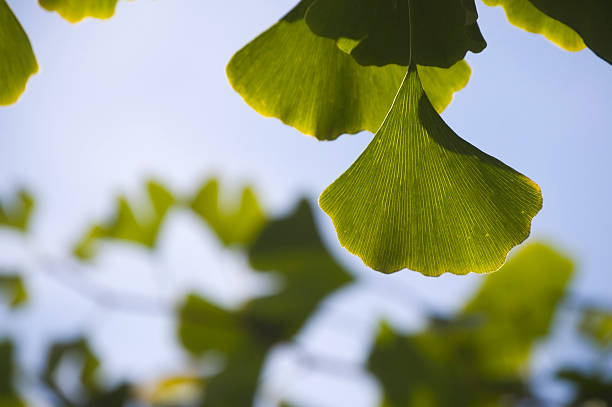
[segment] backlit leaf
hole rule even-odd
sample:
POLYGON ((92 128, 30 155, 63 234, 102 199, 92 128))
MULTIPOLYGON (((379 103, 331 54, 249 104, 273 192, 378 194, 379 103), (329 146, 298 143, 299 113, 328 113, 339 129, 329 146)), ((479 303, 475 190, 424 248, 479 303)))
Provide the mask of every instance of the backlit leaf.
MULTIPOLYGON (((305 10, 312 1, 305 0, 281 20, 234 55, 227 68, 227 74, 231 84, 247 103, 261 114, 268 117, 276 117, 305 134, 311 135, 321 140, 332 140, 345 133, 352 134, 365 130, 375 132, 380 126, 400 85, 406 69, 396 65, 381 67, 363 67, 338 48, 333 40, 314 35, 307 27, 303 18, 305 10)), ((465 86, 470 76, 470 68, 463 60, 447 70, 429 67, 418 67, 422 74, 424 87, 437 110, 442 111, 452 99, 452 94, 465 86)))
POLYGON ((106 19, 113 16, 118 0, 39 0, 39 4, 48 11, 54 11, 67 20, 73 23, 77 22, 87 17, 92 17, 102 19, 106 19))
POLYGON ((217 180, 211 180, 202 187, 193 200, 190 205, 193 211, 203 218, 213 230, 224 245, 248 245, 257 235, 265 223, 265 216, 255 195, 251 188, 245 187, 242 191, 241 199, 237 205, 230 205, 219 200, 219 185, 217 180))
POLYGON ((370 144, 353 165, 322 193, 319 205, 333 220, 341 244, 352 253, 356 254, 370 267, 381 272, 390 273, 406 268, 431 276, 437 276, 445 272, 458 274, 491 272, 501 267, 510 249, 528 237, 532 219, 542 207, 542 198, 538 185, 496 159, 484 153, 457 136, 442 120, 425 96, 417 73, 412 69, 407 75, 388 116, 370 144))
POLYGON ((578 2, 574 0, 528 0, 539 9, 546 14, 570 27, 580 35, 587 46, 601 58, 612 64, 612 2, 608 0, 586 0, 578 2))
POLYGON ((35 74, 38 70, 38 65, 29 40, 21 25, 12 12, 5 0, 0 0, 0 105, 9 105, 16 102, 25 89, 26 84, 31 75, 35 74))
POLYGON ((336 40, 348 39, 358 44, 351 50, 351 55, 362 65, 374 65, 381 66, 392 64, 407 66, 413 63, 448 68, 464 58, 467 51, 480 52, 486 47, 486 43, 480 32, 476 21, 478 17, 473 0, 413 0, 409 1, 383 0, 315 0, 307 10, 305 18, 308 25, 315 34, 336 40))
POLYGON ((585 45, 581 37, 576 32, 566 25, 550 17, 542 12, 537 8, 528 0, 482 0, 487 6, 502 6, 510 23, 529 32, 541 34, 551 41, 567 51, 578 51, 584 49, 585 45))

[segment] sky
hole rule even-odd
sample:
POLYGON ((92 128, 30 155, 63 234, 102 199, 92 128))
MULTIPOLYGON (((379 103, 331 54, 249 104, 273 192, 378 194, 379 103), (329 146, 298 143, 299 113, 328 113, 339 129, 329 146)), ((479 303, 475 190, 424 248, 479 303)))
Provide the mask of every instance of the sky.
MULTIPOLYGON (((189 0, 142 0, 119 3, 115 17, 105 21, 88 19, 74 26, 32 1, 8 1, 31 39, 40 67, 18 104, 0 109, 0 197, 26 185, 39 200, 32 233, 27 239, 0 231, 0 264, 10 264, 27 272, 35 303, 17 319, 0 312, 6 332, 27 333, 22 357, 34 366, 46 340, 84 330, 92 335, 95 349, 108 357, 110 374, 151 379, 178 369, 185 360, 176 345, 171 319, 130 314, 100 308, 49 274, 64 273, 68 250, 89 223, 107 217, 119 192, 138 197, 145 179, 153 177, 188 195, 206 179, 217 175, 232 195, 244 183, 253 184, 269 213, 287 213, 302 195, 314 202, 320 193, 357 158, 373 136, 367 132, 344 136, 334 142, 320 142, 272 119, 259 116, 232 90, 224 71, 230 56, 292 8, 293 0, 225 2, 189 0)), ((533 223, 532 238, 551 242, 576 260, 579 271, 571 287, 574 295, 611 306, 612 190, 608 174, 612 173, 610 127, 612 120, 612 68, 588 50, 575 53, 565 52, 541 37, 508 25, 502 10, 478 4, 480 27, 489 45, 483 53, 467 55, 473 71, 469 85, 458 94, 442 116, 458 135, 538 182, 544 194, 544 207, 533 223)), ((101 260, 89 270, 77 270, 84 280, 133 293, 153 295, 172 302, 194 287, 233 304, 262 284, 247 272, 245 261, 222 249, 212 235, 185 213, 175 213, 165 225, 159 252, 149 256, 134 248, 112 247, 105 249, 101 260), (210 276, 217 269, 231 277, 210 276)), ((321 325, 331 326, 347 312, 365 316, 348 337, 337 330, 306 329, 301 338, 314 349, 325 352, 325 344, 333 343, 334 356, 360 362, 378 316, 385 316, 404 328, 422 323, 422 301, 446 311, 459 306, 481 280, 481 276, 427 278, 407 270, 386 277, 366 268, 359 259, 345 252, 338 243, 330 220, 319 210, 316 221, 331 252, 363 281, 362 286, 341 294, 332 302, 337 312, 321 325), (403 291, 389 297, 388 290, 403 291)), ((316 406, 334 406, 352 396, 352 406, 372 406, 377 397, 376 382, 363 375, 350 380, 303 372, 280 353, 270 364, 286 372, 266 389, 272 399, 287 394, 316 406), (335 391, 313 393, 309 390, 324 383, 335 391)), ((545 370, 564 358, 577 357, 563 352, 569 341, 560 329, 556 339, 539 351, 535 368, 545 370)))

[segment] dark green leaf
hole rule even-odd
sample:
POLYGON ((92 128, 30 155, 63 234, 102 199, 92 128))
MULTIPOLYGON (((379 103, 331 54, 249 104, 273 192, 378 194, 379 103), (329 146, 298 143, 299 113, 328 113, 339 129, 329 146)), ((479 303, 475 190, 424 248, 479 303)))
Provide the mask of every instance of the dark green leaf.
POLYGON ((586 0, 578 2, 574 0, 528 0, 540 10, 551 17, 565 24, 575 30, 582 38, 585 44, 595 52, 601 58, 612 64, 612 2, 609 0, 586 0))
POLYGON ((487 46, 476 23, 477 13, 473 0, 414 0, 408 1, 386 0, 315 0, 306 13, 306 22, 315 34, 336 40, 348 39, 353 41, 352 56, 362 65, 374 65, 381 66, 392 64, 407 66, 413 64, 435 66, 448 68, 464 58, 467 51, 480 52, 487 46))
POLYGON ((25 89, 26 84, 31 75, 35 74, 38 70, 38 65, 29 40, 25 32, 7 4, 5 0, 0 0, 0 105, 8 105, 16 102, 25 89))
POLYGON ((112 17, 115 11, 118 0, 39 0, 39 4, 48 11, 55 11, 65 19, 73 23, 77 22, 87 17, 91 17, 105 19, 112 17))
POLYGON ((526 177, 494 158, 484 153, 457 136, 442 120, 424 94, 418 75, 414 70, 408 73, 389 114, 371 143, 353 165, 321 194, 320 206, 333 220, 340 242, 346 249, 360 257, 366 265, 381 272, 390 273, 406 268, 431 276, 438 276, 445 272, 459 274, 491 272, 501 267, 510 249, 528 237, 532 219, 542 207, 542 199, 539 187, 526 177))
POLYGON ((0 294, 7 299, 8 304, 14 309, 23 305, 27 302, 28 297, 24 282, 21 276, 17 274, 0 274, 0 294))
POLYGON ((584 311, 580 323, 580 331, 588 338, 599 347, 604 348, 612 347, 612 312, 599 309, 590 308, 584 311))
POLYGON ((230 205, 219 200, 219 186, 217 180, 210 180, 200 190, 191 203, 191 207, 195 213, 202 217, 213 230, 224 245, 248 245, 257 235, 265 223, 265 216, 255 195, 251 188, 245 187, 238 205, 230 205))
POLYGON ((14 347, 12 342, 6 340, 0 341, 0 407, 25 407, 26 405, 19 395, 15 385, 15 379, 16 375, 14 362, 14 347))

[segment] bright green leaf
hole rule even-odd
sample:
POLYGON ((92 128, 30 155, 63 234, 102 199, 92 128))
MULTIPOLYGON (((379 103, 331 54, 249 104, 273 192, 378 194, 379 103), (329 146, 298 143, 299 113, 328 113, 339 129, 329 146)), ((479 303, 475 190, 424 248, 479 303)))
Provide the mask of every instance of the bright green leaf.
POLYGON ((80 241, 75 245, 74 254, 79 258, 85 260, 93 258, 96 254, 97 243, 102 239, 110 239, 127 241, 140 244, 149 248, 154 248, 165 216, 175 202, 173 195, 160 184, 151 181, 146 184, 149 197, 149 201, 138 208, 138 217, 125 198, 119 198, 116 213, 109 221, 92 226, 80 241))
POLYGON ((27 292, 22 277, 16 274, 0 274, 0 294, 7 299, 8 304, 13 308, 16 308, 25 304, 28 298, 27 292))
POLYGON ((601 58, 612 64, 612 2, 609 0, 586 0, 578 2, 575 0, 528 0, 540 10, 551 17, 567 25, 577 32, 582 38, 587 46, 601 58))
POLYGON ((573 30, 566 25, 548 16, 535 7, 529 0, 482 0, 487 6, 500 6, 504 8, 508 21, 512 24, 529 32, 534 33, 541 34, 560 47, 568 51, 580 51, 586 47, 581 37, 573 30))
POLYGON ((457 136, 442 120, 425 96, 417 73, 413 69, 407 75, 388 116, 371 143, 351 167, 322 193, 319 206, 333 219, 340 242, 346 249, 362 258, 365 264, 378 271, 389 273, 408 268, 430 276, 438 276, 445 272, 458 274, 491 272, 501 267, 510 249, 528 237, 532 219, 542 207, 542 198, 538 185, 496 159, 484 153, 457 136))
POLYGON ((92 17, 102 19, 106 19, 113 16, 118 0, 39 0, 39 4, 48 11, 54 11, 67 20, 73 23, 77 22, 87 17, 92 17))
POLYGON ((528 359, 535 343, 550 331, 555 311, 564 297, 573 268, 571 261, 552 249, 542 244, 532 244, 522 249, 498 272, 487 276, 476 294, 461 311, 443 323, 433 322, 425 330, 407 335, 398 334, 386 326, 382 327, 368 362, 369 369, 380 381, 384 389, 386 406, 402 407, 407 406, 465 407, 503 405, 517 405, 529 391, 525 387, 524 380, 528 359))
POLYGON ((192 210, 206 221, 224 245, 248 245, 258 234, 266 221, 265 215, 252 189, 246 186, 242 191, 242 195, 238 205, 230 205, 219 201, 219 185, 217 180, 210 180, 200 190, 190 204, 192 210))
POLYGON ((19 231, 26 232, 28 228, 32 213, 35 205, 35 201, 32 195, 28 191, 20 190, 17 194, 17 196, 14 202, 8 204, 0 202, 0 227, 7 227, 19 230, 19 231))
POLYGON ((27 35, 11 10, 5 0, 0 0, 0 105, 9 105, 15 103, 24 91, 29 78, 38 71, 38 65, 31 45, 27 35))
POLYGON ((413 0, 409 1, 383 0, 315 0, 306 12, 305 20, 310 28, 315 34, 336 40, 345 39, 339 46, 346 50, 346 39, 352 40, 352 44, 358 43, 351 51, 351 55, 362 65, 374 65, 381 66, 392 64, 407 66, 413 64, 435 66, 448 68, 464 58, 467 51, 480 52, 487 46, 476 22, 478 17, 473 0, 413 0))
MULTIPOLYGON (((375 132, 380 126, 389 109, 407 68, 394 65, 383 67, 365 67, 358 64, 350 56, 339 50, 334 41, 313 34, 306 25, 303 18, 305 10, 312 1, 303 1, 280 21, 235 54, 226 69, 230 83, 249 105, 266 117, 276 117, 305 134, 311 135, 321 140, 332 140, 345 133, 352 134, 365 130, 375 132)), ((469 79, 470 71, 468 64, 462 61, 448 70, 429 67, 418 67, 423 76, 424 87, 437 110, 442 111, 450 102, 453 93, 463 88, 469 79)))

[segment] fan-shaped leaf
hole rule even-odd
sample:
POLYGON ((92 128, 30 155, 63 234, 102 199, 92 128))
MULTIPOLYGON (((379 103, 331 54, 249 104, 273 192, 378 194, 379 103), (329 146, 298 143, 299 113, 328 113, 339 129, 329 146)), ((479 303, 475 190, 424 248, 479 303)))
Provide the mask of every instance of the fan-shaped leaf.
POLYGON ((482 0, 487 6, 502 6, 510 23, 529 32, 540 34, 544 36, 549 40, 566 50, 571 51, 578 51, 584 49, 585 45, 581 37, 573 30, 566 25, 550 17, 542 12, 537 8, 528 0, 482 0))
MULTIPOLYGON (((314 35, 307 27, 303 18, 306 8, 313 1, 303 1, 280 21, 235 54, 226 69, 230 83, 248 104, 264 116, 276 117, 305 134, 311 135, 321 140, 332 140, 344 133, 354 134, 364 130, 375 132, 383 121, 405 73, 406 68, 394 65, 382 67, 365 67, 358 64, 347 54, 339 50, 333 40, 314 35)), ((470 70, 466 62, 461 61, 449 69, 418 67, 423 76, 423 85, 437 111, 442 111, 450 102, 453 93, 463 88, 469 80, 470 70)))
POLYGON ((430 276, 437 276, 445 272, 458 274, 491 272, 501 267, 510 249, 524 240, 529 235, 531 220, 542 207, 540 188, 529 179, 458 137, 441 119, 425 96, 417 73, 412 69, 407 75, 388 116, 368 147, 351 167, 322 193, 319 206, 332 218, 341 244, 375 270, 388 273, 408 268, 430 276))
POLYGON ((73 23, 77 22, 87 17, 92 17, 102 19, 113 17, 118 0, 39 0, 39 4, 48 11, 54 11, 56 12, 65 19, 73 23))
MULTIPOLYGON (((467 51, 480 52, 487 46, 476 22, 478 16, 473 0, 416 0, 406 1, 386 0, 315 0, 307 10, 305 18, 308 25, 315 34, 336 40, 345 39, 352 40, 351 54, 360 64, 383 66, 388 64, 407 65, 414 63, 448 68, 464 58, 467 51)), ((341 47, 347 50, 346 41, 341 47)))
POLYGON ((35 74, 38 70, 38 65, 29 40, 21 25, 12 12, 5 0, 0 0, 0 105, 8 105, 16 102, 25 89, 26 84, 31 75, 35 74))

